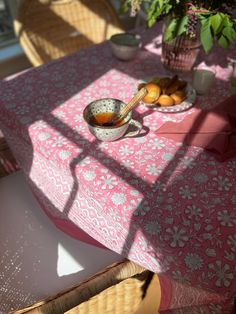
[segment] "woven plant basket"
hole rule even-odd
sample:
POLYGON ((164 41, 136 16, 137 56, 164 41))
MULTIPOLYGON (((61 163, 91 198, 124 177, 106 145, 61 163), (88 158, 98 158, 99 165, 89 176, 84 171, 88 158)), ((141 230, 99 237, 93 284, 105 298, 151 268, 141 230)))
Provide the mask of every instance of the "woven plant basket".
POLYGON ((37 303, 24 309, 18 310, 10 313, 21 314, 25 313, 30 314, 60 314, 64 313, 69 314, 73 314, 77 313, 82 314, 92 313, 111 314, 129 314, 136 313, 143 298, 150 279, 151 272, 127 260, 114 264, 113 264, 91 278, 68 291, 56 296, 37 303))
POLYGON ((174 71, 190 71, 192 68, 195 62, 199 52, 199 48, 200 46, 198 40, 194 39, 190 39, 184 36, 179 36, 178 38, 174 40, 171 44, 162 42, 162 52, 161 61, 164 66, 169 70, 174 71))
MULTIPOLYGON (((162 48, 161 61, 164 67, 171 71, 181 72, 190 71, 194 65, 200 50, 201 45, 198 36, 191 38, 186 35, 180 35, 174 39, 171 43, 166 43, 163 38, 162 43, 162 48)), ((166 27, 163 23, 163 35, 164 35, 166 27)))

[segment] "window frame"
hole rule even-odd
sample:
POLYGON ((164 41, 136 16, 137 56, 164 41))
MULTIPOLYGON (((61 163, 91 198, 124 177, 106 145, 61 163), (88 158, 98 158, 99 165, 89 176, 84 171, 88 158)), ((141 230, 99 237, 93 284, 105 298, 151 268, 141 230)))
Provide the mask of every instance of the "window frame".
POLYGON ((4 40, 4 38, 0 43, 0 49, 1 49, 14 44, 18 42, 17 38, 16 38, 14 33, 13 22, 17 12, 17 8, 19 3, 19 0, 3 0, 4 3, 6 8, 8 9, 10 16, 10 17, 12 20, 12 36, 7 39, 4 40))

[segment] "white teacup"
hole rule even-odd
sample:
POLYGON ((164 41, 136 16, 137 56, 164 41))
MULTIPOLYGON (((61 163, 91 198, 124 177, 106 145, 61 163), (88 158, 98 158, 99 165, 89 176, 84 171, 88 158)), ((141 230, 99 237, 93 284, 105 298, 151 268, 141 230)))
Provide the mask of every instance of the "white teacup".
POLYGON ((105 113, 113 113, 117 116, 121 110, 126 104, 121 101, 117 99, 109 98, 105 98, 103 99, 96 100, 87 105, 83 112, 83 116, 85 121, 87 122, 89 131, 100 141, 114 141, 122 137, 132 137, 139 134, 142 129, 142 125, 137 121, 131 118, 131 112, 123 119, 122 123, 114 126, 98 125, 94 122, 94 117, 100 114, 105 113), (133 126, 136 130, 127 132, 130 126, 133 126))
POLYGON ((215 81, 215 72, 211 69, 200 68, 194 70, 193 81, 193 86, 197 93, 198 94, 202 95, 207 94, 213 85, 215 81))

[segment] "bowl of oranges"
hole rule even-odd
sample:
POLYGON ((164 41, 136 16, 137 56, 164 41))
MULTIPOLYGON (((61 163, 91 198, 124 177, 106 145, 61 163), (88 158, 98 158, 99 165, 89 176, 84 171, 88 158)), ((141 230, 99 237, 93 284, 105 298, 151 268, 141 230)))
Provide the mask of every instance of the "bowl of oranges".
POLYGON ((148 94, 141 100, 146 106, 150 106, 158 111, 163 112, 178 112, 186 110, 193 106, 196 96, 196 91, 192 87, 187 81, 181 79, 176 75, 172 77, 155 77, 151 79, 147 82, 143 82, 138 85, 138 91, 143 87, 147 88, 148 94))

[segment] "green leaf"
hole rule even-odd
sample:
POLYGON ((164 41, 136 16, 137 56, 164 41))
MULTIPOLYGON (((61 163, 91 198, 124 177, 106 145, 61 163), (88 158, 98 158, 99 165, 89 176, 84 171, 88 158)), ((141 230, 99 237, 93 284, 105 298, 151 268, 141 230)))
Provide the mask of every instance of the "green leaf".
POLYGON ((221 34, 224 27, 227 25, 228 21, 227 16, 223 13, 219 13, 219 14, 221 17, 221 23, 218 28, 218 34, 221 34))
POLYGON ((172 5, 171 5, 167 3, 166 2, 164 7, 163 5, 163 9, 162 12, 168 14, 172 9, 172 5))
POLYGON ((174 19, 172 19, 170 23, 167 25, 164 35, 164 41, 167 42, 171 42, 175 37, 175 33, 177 25, 178 22, 176 18, 174 19))
POLYGON ((236 39, 236 34, 235 30, 231 27, 226 27, 222 30, 224 31, 222 32, 225 37, 231 42, 234 42, 236 39))
POLYGON ((211 23, 210 19, 201 19, 201 23, 200 36, 201 42, 206 53, 208 53, 211 49, 213 45, 213 37, 211 29, 211 23))
POLYGON ((229 42, 225 36, 223 34, 218 40, 219 45, 223 48, 225 48, 225 49, 229 47, 229 42))
POLYGON ((159 0, 154 0, 148 8, 147 11, 147 21, 148 27, 149 27, 153 26, 159 16, 162 12, 162 10, 159 5, 159 0))
POLYGON ((156 21, 157 20, 153 17, 151 17, 147 19, 147 23, 148 27, 149 27, 153 26, 156 21))
POLYGON ((164 0, 160 0, 159 2, 159 6, 161 10, 162 9, 164 2, 164 0))
POLYGON ((188 18, 187 16, 183 16, 182 18, 177 20, 176 31, 175 30, 175 35, 178 36, 186 32, 186 30, 188 22, 188 18))
POLYGON ((212 28, 215 34, 219 33, 218 32, 218 30, 221 24, 222 20, 221 14, 217 13, 218 14, 215 14, 210 17, 211 23, 212 28))
POLYGON ((124 0, 126 1, 122 1, 122 3, 120 7, 119 6, 118 14, 121 15, 127 12, 128 12, 129 8, 130 8, 130 4, 128 0, 124 0))
POLYGON ((176 18, 172 19, 168 25, 167 24, 166 30, 164 36, 164 41, 169 42, 170 42, 175 38, 180 35, 186 32, 186 28, 188 23, 188 18, 189 17, 185 16, 181 18, 176 18))
POLYGON ((152 17, 152 16, 156 14, 157 11, 159 6, 158 5, 158 0, 154 0, 154 2, 153 0, 151 4, 147 9, 147 15, 148 19, 152 17))
POLYGON ((235 28, 233 28, 232 32, 232 36, 234 43, 236 40, 236 26, 235 28))

